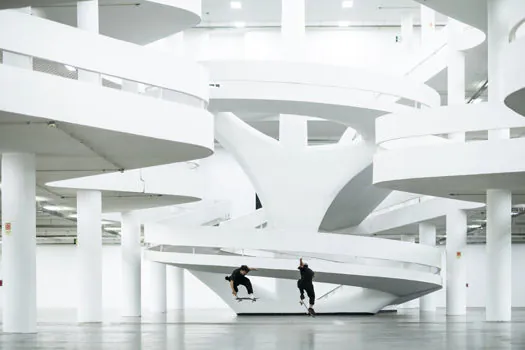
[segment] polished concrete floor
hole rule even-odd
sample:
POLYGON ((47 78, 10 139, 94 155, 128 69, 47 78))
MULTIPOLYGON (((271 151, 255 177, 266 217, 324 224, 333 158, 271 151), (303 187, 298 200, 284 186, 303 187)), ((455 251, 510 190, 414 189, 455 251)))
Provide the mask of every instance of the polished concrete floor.
POLYGON ((23 349, 149 349, 241 349, 246 350, 271 349, 300 350, 323 349, 335 349, 406 350, 411 349, 426 350, 449 349, 453 350, 472 349, 514 349, 525 350, 525 309, 513 310, 513 323, 489 323, 484 321, 484 310, 470 309, 466 317, 446 317, 441 309, 435 314, 420 314, 416 311, 404 311, 373 316, 319 316, 315 318, 304 316, 276 317, 235 316, 227 311, 216 310, 177 312, 171 312, 164 316, 145 315, 142 319, 110 317, 102 324, 77 325, 74 321, 74 312, 47 311, 39 314, 38 333, 33 335, 0 334, 0 350, 23 349))

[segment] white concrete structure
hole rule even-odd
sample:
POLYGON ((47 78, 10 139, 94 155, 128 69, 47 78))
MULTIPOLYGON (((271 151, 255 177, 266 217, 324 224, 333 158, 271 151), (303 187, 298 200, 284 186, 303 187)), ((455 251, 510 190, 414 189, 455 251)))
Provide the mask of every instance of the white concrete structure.
MULTIPOLYGON (((392 69, 334 64, 330 59, 312 59, 307 26, 307 0, 281 0, 279 8, 280 32, 268 32, 266 47, 261 32, 242 29, 246 23, 237 23, 236 43, 205 53, 221 35, 204 28, 186 31, 201 22, 201 0, 138 0, 135 7, 85 0, 77 1, 74 20, 49 8, 61 4, 59 0, 11 0, 1 3, 0 30, 0 85, 8 87, 0 93, 0 150, 2 154, 3 288, 3 331, 10 333, 36 333, 36 229, 34 204, 38 189, 53 197, 57 205, 36 206, 70 222, 76 207, 78 294, 78 322, 103 322, 104 314, 103 241, 110 235, 121 243, 121 315, 131 317, 142 316, 142 256, 148 260, 150 309, 154 313, 166 313, 169 305, 185 309, 185 270, 204 283, 237 314, 291 314, 304 312, 297 303, 297 259, 302 256, 316 272, 317 313, 374 313, 400 304, 426 312, 436 311, 435 293, 446 283, 446 315, 461 316, 467 312, 468 276, 466 255, 470 217, 486 205, 486 220, 476 227, 476 234, 486 229, 486 320, 510 321, 512 302, 512 207, 523 203, 525 183, 525 76, 523 72, 525 7, 522 0, 447 0, 420 0, 416 11, 403 11, 395 20, 401 31, 401 44, 395 49, 396 61, 392 69), (472 80, 466 57, 488 38, 490 102, 465 103, 472 80), (234 301, 224 276, 243 263, 259 269, 251 274, 259 301, 253 304, 234 301), (341 131, 327 139, 315 139, 312 135, 317 121, 341 131), (121 223, 119 235, 105 227, 103 218, 121 223), (448 81, 439 89, 433 85, 445 68, 448 81), (446 274, 442 265, 443 252, 437 245, 445 244, 446 274), (418 18, 421 25, 420 40, 414 28, 418 18), (256 195, 263 207, 255 209, 256 195), (215 140, 221 145, 214 156, 215 140), (441 104, 446 91, 447 105, 441 104)), ((348 46, 346 42, 334 34, 334 46, 348 46)), ((377 54, 362 59, 383 63, 377 54)), ((356 57, 366 45, 352 49, 356 57)))

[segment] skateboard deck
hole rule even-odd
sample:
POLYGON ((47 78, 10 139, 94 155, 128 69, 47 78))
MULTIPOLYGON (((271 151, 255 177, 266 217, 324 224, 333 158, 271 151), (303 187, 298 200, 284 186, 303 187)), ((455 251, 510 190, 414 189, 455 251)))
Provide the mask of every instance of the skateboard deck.
POLYGON ((315 313, 310 312, 310 311, 307 305, 301 300, 299 303, 305 307, 306 311, 308 316, 315 317, 315 313))
POLYGON ((238 297, 235 299, 239 302, 246 300, 248 300, 254 302, 258 300, 260 298, 254 298, 254 299, 247 297, 238 297))

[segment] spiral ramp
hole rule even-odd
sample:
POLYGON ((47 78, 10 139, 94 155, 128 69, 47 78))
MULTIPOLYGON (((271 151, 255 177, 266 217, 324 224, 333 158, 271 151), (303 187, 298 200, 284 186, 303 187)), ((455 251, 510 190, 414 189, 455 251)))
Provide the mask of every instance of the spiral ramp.
MULTIPOLYGON (((20 152, 36 154, 37 187, 44 188, 46 183, 83 176, 189 161, 209 156, 213 153, 213 116, 206 109, 209 102, 208 74, 200 64, 176 58, 169 54, 152 50, 126 40, 127 36, 133 36, 147 27, 153 27, 137 40, 140 44, 197 24, 200 19, 200 1, 185 0, 177 1, 138 1, 134 9, 113 5, 112 1, 100 1, 100 34, 69 26, 70 22, 76 23, 76 6, 59 1, 2 1, 1 9, 31 6, 32 15, 18 10, 9 9, 0 11, 0 84, 5 87, 0 95, 0 146, 1 152, 20 152), (98 75, 94 84, 79 77, 86 72, 98 75), (174 23, 170 26, 152 26, 158 19, 174 23), (164 31, 155 30, 162 27, 164 31)), ((196 200, 192 193, 183 192, 181 198, 196 200)))
MULTIPOLYGON (((513 191, 513 203, 522 203, 525 198, 522 191, 525 186, 525 117, 525 111, 523 107, 525 82, 521 68, 525 53, 520 30, 524 21, 524 3, 519 1, 512 1, 513 11, 506 14, 509 18, 508 31, 504 33, 507 39, 501 50, 498 70, 501 74, 499 93, 503 95, 500 102, 491 101, 474 105, 454 105, 435 108, 414 110, 407 113, 394 113, 378 118, 376 126, 376 141, 378 146, 385 148, 374 156, 374 184, 384 188, 435 196, 481 202, 485 202, 486 189, 501 189, 513 191), (486 136, 493 130, 509 129, 511 138, 503 139, 492 139, 486 136), (465 133, 467 142, 457 142, 447 139, 446 134, 465 133), (436 142, 424 145, 413 141, 425 137, 434 137, 436 142), (481 140, 470 136, 481 135, 481 140)), ((486 3, 471 2, 473 6, 459 5, 453 1, 426 1, 425 5, 433 8, 449 16, 460 20, 483 31, 487 31, 487 10, 486 3)))
MULTIPOLYGON (((281 62, 223 61, 204 63, 210 72, 212 86, 209 109, 216 114, 215 125, 216 138, 238 161, 250 178, 265 208, 243 218, 222 222, 219 227, 189 227, 174 220, 170 223, 145 223, 145 241, 152 246, 144 252, 147 259, 187 269, 216 293, 238 314, 289 314, 303 312, 297 302, 297 258, 304 257, 316 272, 317 303, 316 310, 320 313, 375 313, 386 307, 417 298, 442 288, 440 250, 416 244, 379 238, 317 232, 324 216, 339 191, 354 180, 360 183, 355 185, 357 198, 367 198, 367 186, 362 186, 363 176, 372 183, 371 165, 376 148, 374 141, 376 137, 375 120, 386 114, 413 112, 413 105, 425 105, 430 111, 440 105, 439 95, 429 87, 405 78, 394 78, 347 68, 281 62), (299 115, 330 120, 355 129, 362 140, 349 142, 344 138, 335 145, 309 146, 292 149, 250 127, 234 114, 245 112, 299 115), (257 267, 258 271, 250 272, 256 293, 261 298, 255 303, 239 303, 233 300, 224 276, 242 264, 257 267), (275 287, 271 288, 267 278, 275 279, 275 287)), ((391 191, 386 191, 377 198, 360 203, 364 207, 361 222, 391 191)), ((365 223, 365 228, 356 226, 359 235, 368 235, 396 228, 365 223)), ((420 217, 421 221, 444 215, 443 203, 438 201, 420 217)), ((470 209, 480 205, 457 201, 459 208, 470 209)), ((397 225, 414 224, 414 219, 397 225)), ((370 185, 370 193, 377 190, 370 185)))

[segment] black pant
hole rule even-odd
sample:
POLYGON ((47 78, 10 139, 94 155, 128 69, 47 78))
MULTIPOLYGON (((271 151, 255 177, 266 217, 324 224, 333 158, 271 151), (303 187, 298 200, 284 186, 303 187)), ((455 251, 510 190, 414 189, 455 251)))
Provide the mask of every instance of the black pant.
POLYGON ((236 293, 238 292, 238 286, 241 285, 245 286, 247 290, 248 294, 253 294, 253 290, 251 282, 247 277, 243 277, 237 280, 234 280, 234 284, 233 286, 236 293))
POLYGON ((315 303, 315 294, 314 287, 312 282, 306 282, 302 280, 298 280, 298 281, 297 285, 300 291, 301 296, 305 296, 304 295, 305 290, 309 298, 309 302, 312 307, 315 303))

